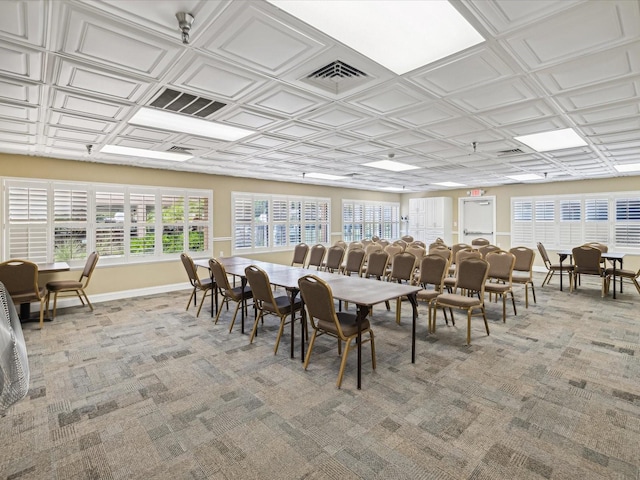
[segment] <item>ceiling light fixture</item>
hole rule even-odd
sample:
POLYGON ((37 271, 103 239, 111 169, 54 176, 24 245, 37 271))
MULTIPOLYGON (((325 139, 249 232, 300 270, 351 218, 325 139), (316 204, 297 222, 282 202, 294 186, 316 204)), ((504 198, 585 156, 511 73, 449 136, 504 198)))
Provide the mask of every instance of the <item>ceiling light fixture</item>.
MULTIPOLYGON (((531 181, 540 180, 544 178, 539 175, 535 174, 529 174, 523 174, 509 175, 506 177, 517 181, 531 181)), ((545 177, 546 179, 546 175, 545 173, 545 177)))
POLYGON ((112 154, 137 157, 151 159, 165 160, 182 162, 193 158, 193 156, 188 154, 158 151, 113 145, 106 145, 101 148, 101 153, 108 153, 112 154))
POLYGON ((155 128, 172 132, 179 132, 218 140, 229 141, 235 141, 256 133, 253 131, 218 123, 203 119, 191 117, 184 115, 146 107, 141 107, 133 116, 128 123, 147 127, 155 128))
POLYGON ((303 179, 304 177, 308 178, 312 178, 326 180, 338 180, 347 178, 348 177, 335 175, 320 173, 316 173, 312 172, 310 173, 303 174, 303 179))
POLYGON ((583 146, 587 145, 586 141, 581 137, 571 128, 562 129, 521 136, 514 137, 514 139, 528 146, 538 152, 550 151, 583 146))
POLYGON ((365 166, 397 172, 419 169, 420 167, 391 160, 395 157, 394 153, 389 153, 388 156, 389 160, 376 161, 363 164, 365 166))
POLYGON ((189 33, 191 28, 194 21, 194 17, 192 14, 184 12, 180 12, 175 15, 178 20, 179 24, 179 28, 182 34, 182 44, 189 44, 189 33))
POLYGON ((447 187, 462 187, 467 186, 467 185, 455 182, 437 182, 432 185, 435 185, 447 187))
POLYGON ((629 164, 615 165, 614 167, 618 172, 623 173, 632 172, 636 172, 640 171, 640 163, 632 163, 634 164, 629 164))

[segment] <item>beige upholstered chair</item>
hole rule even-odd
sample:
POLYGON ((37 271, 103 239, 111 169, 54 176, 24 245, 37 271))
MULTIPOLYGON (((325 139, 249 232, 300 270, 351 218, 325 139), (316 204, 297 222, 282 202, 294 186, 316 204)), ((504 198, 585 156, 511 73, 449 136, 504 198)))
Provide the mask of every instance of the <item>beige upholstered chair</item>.
POLYGON ((363 249, 364 251, 364 246, 362 242, 358 241, 354 241, 349 243, 347 248, 347 252, 354 249, 363 249))
POLYGON ((301 243, 296 245, 294 249, 294 254, 292 259, 291 266, 296 266, 305 267, 306 259, 309 251, 309 247, 306 243, 301 243))
POLYGON ((489 244, 478 247, 478 250, 483 258, 486 258, 486 255, 491 252, 495 251, 499 251, 500 249, 499 247, 495 245, 494 245, 489 244))
POLYGON ((307 266, 307 268, 316 267, 316 270, 319 270, 322 265, 323 260, 326 252, 326 247, 321 244, 317 244, 310 248, 309 259, 307 266))
POLYGON ((444 258, 449 261, 451 261, 452 255, 452 251, 446 245, 442 244, 436 244, 430 248, 428 252, 430 254, 435 254, 440 256, 444 258))
MULTIPOLYGON (((344 374, 347 358, 353 344, 357 339, 358 330, 356 314, 345 312, 336 312, 333 295, 330 287, 324 280, 312 275, 308 275, 299 279, 298 283, 301 295, 304 301, 313 332, 305 358, 304 369, 308 368, 310 357, 317 337, 325 334, 338 339, 338 353, 340 354, 343 341, 345 345, 336 384, 340 388, 344 374)), ((368 339, 362 341, 371 343, 372 368, 376 369, 376 364, 374 334, 372 330, 368 319, 362 319, 360 328, 362 337, 368 333, 368 339)))
MULTIPOLYGON (((412 284, 417 260, 414 254, 403 252, 396 255, 393 260, 391 271, 388 277, 388 281, 392 282, 412 284)), ((396 301, 396 322, 400 325, 401 311, 401 303, 402 297, 398 297, 396 301)))
MULTIPOLYGON (((286 295, 274 297, 270 284, 268 275, 265 271, 254 265, 250 265, 245 269, 245 273, 248 283, 251 288, 254 300, 258 313, 255 320, 250 339, 250 344, 254 340, 259 322, 263 319, 266 314, 272 314, 280 318, 280 322, 273 354, 276 355, 285 325, 289 324, 291 320, 287 320, 292 315, 292 307, 290 297, 286 295)), ((294 301, 293 308, 294 312, 301 310, 301 303, 299 299, 294 301)))
POLYGON ((443 291, 445 277, 448 271, 448 265, 449 261, 441 256, 434 254, 430 254, 425 256, 420 260, 419 275, 417 279, 418 283, 423 288, 417 294, 417 300, 426 302, 428 307, 428 331, 432 331, 432 321, 431 316, 432 308, 432 304, 435 300, 443 291))
POLYGON ((416 245, 411 244, 406 247, 405 252, 411 253, 412 254, 416 257, 418 263, 423 256, 425 256, 426 252, 427 251, 423 247, 416 245))
POLYGON ((325 271, 333 272, 337 272, 340 270, 345 254, 345 249, 338 245, 334 245, 327 250, 326 258, 323 267, 325 271))
POLYGON ((392 245, 396 245, 401 247, 403 252, 405 250, 408 244, 409 243, 401 239, 399 240, 395 240, 392 244, 392 245))
POLYGON ((222 303, 216 315, 214 324, 217 324, 223 307, 226 303, 227 308, 230 301, 235 302, 236 304, 229 330, 230 333, 233 328, 240 306, 246 307, 246 300, 250 299, 253 295, 249 286, 244 286, 244 292, 242 286, 231 287, 224 265, 212 257, 209 261, 209 267, 215 281, 216 287, 223 298, 222 303))
POLYGON ((534 303, 536 303, 535 290, 533 280, 533 265, 535 257, 535 253, 531 248, 520 246, 522 247, 514 247, 508 251, 516 256, 516 261, 513 272, 512 281, 515 284, 520 284, 524 285, 525 293, 525 308, 528 308, 528 287, 530 287, 533 297, 534 303))
POLYGON ((334 244, 334 246, 339 246, 342 248, 346 251, 348 247, 348 243, 342 240, 337 240, 334 244))
MULTIPOLYGON (((468 247, 457 251, 456 256, 456 264, 468 258, 483 258, 478 250, 471 247, 468 247)), ((446 277, 444 280, 444 285, 448 291, 452 291, 454 288, 457 280, 458 272, 455 268, 453 276, 446 277)), ((449 268, 448 272, 451 272, 451 268, 449 268)), ((453 254, 451 258, 453 262, 453 254)))
POLYGON ((457 261, 457 254, 460 250, 474 248, 470 245, 465 243, 458 243, 451 246, 452 255, 451 258, 452 260, 449 269, 449 275, 454 275, 456 267, 457 261))
POLYGON ((606 271, 602 266, 601 259, 602 251, 595 247, 588 245, 582 245, 572 249, 574 265, 573 274, 574 278, 573 285, 573 289, 577 289, 578 283, 578 277, 582 275, 590 275, 600 277, 601 281, 601 296, 604 297, 607 290, 606 271))
POLYGON ((410 235, 405 235, 401 237, 401 241, 402 240, 408 244, 414 241, 414 237, 410 235))
POLYGON ((377 243, 381 245, 383 249, 387 246, 391 244, 390 243, 388 240, 384 239, 381 239, 376 242, 377 243))
POLYGON ((491 244, 490 240, 489 240, 485 238, 476 238, 472 240, 471 245, 474 247, 478 248, 482 246, 490 245, 491 244))
POLYGON ((483 318, 487 335, 489 335, 489 329, 486 317, 484 302, 485 291, 485 287, 489 266, 488 262, 481 258, 469 258, 459 263, 457 281, 453 293, 443 293, 437 297, 433 305, 434 309, 432 316, 432 331, 435 332, 437 309, 440 308, 444 309, 447 308, 451 310, 455 308, 467 311, 467 334, 466 343, 470 346, 471 334, 471 318, 476 311, 480 312, 483 318), (467 292, 464 294, 457 292, 467 292))
MULTIPOLYGON (((619 277, 621 282, 626 278, 632 281, 639 294, 640 292, 640 285, 638 281, 640 274, 640 270, 636 271, 620 269, 616 269, 616 277, 619 277)), ((606 291, 609 291, 610 281, 613 274, 613 268, 607 268, 605 272, 606 280, 606 291)))
POLYGON ((203 294, 196 316, 198 317, 206 297, 209 293, 211 296, 211 316, 213 317, 214 307, 213 309, 214 282, 210 277, 202 279, 198 276, 197 269, 191 257, 187 253, 182 253, 180 256, 181 260, 189 278, 189 280, 193 288, 186 308, 188 310, 193 298, 195 306, 196 302, 196 295, 197 291, 201 291, 203 294))
POLYGON ((538 241, 537 246, 538 250, 543 260, 545 266, 547 270, 547 273, 541 285, 542 288, 546 284, 548 285, 555 272, 560 272, 561 276, 563 272, 567 272, 568 274, 570 285, 570 290, 572 287, 573 275, 572 273, 574 268, 574 264, 552 264, 547 253, 546 249, 542 243, 538 241))
POLYGON ((375 278, 378 280, 382 280, 386 275, 387 266, 389 257, 388 253, 382 250, 374 251, 375 252, 370 253, 365 269, 362 276, 366 278, 375 278))
POLYGON ((426 250, 427 248, 426 244, 422 241, 418 240, 415 240, 408 245, 413 246, 417 246, 422 248, 426 250))
POLYGON ((346 260, 344 264, 340 269, 340 273, 350 276, 354 274, 357 276, 361 276, 365 259, 365 250, 361 248, 355 248, 350 250, 346 254, 346 260))
POLYGON ((49 310, 49 302, 51 294, 53 294, 53 305, 52 318, 55 318, 57 306, 57 300, 59 295, 66 296, 64 294, 77 295, 83 306, 87 304, 93 312, 93 307, 87 295, 85 290, 88 286, 95 268, 99 259, 99 254, 93 251, 87 258, 85 265, 78 281, 70 280, 61 280, 51 281, 46 284, 46 309, 49 310))
POLYGON ((39 328, 42 329, 44 321, 44 314, 46 299, 46 288, 38 286, 38 267, 35 263, 25 260, 13 259, 0 264, 0 278, 15 305, 26 303, 36 302, 40 302, 39 323, 39 328))
POLYGON ((485 286, 485 292, 489 293, 490 299, 492 294, 502 298, 503 322, 506 322, 506 295, 510 294, 515 316, 517 313, 512 286, 512 275, 516 260, 515 255, 509 252, 498 250, 498 251, 489 252, 484 259, 489 263, 488 280, 485 286))

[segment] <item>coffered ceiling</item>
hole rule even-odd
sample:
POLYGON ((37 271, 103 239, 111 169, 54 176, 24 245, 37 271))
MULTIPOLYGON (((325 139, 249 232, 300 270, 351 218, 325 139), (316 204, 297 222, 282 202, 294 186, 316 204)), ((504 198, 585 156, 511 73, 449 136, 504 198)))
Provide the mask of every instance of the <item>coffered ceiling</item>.
MULTIPOLYGON (((377 190, 393 188, 407 192, 443 190, 435 183, 453 181, 474 188, 516 183, 509 175, 539 174, 544 182, 621 176, 615 167, 640 162, 640 2, 636 0, 577 1, 573 0, 462 0, 453 3, 486 41, 400 76, 265 1, 172 0, 22 1, 0 1, 0 152, 115 164, 377 190), (239 141, 223 141, 128 123, 141 107, 161 106, 160 97, 167 90, 197 97, 210 108, 205 119, 255 132, 239 141), (586 142, 587 146, 538 153, 513 138, 517 136, 572 127, 586 142), (101 153, 104 145, 193 154, 185 163, 101 153), (390 157, 420 168, 404 172, 388 172, 363 165, 390 157), (176 16, 177 12, 189 12, 195 17, 188 44, 182 44, 176 16), (310 172, 346 176, 333 181, 309 178, 310 172)), ((380 37, 402 35, 401 31, 379 31, 380 37)))

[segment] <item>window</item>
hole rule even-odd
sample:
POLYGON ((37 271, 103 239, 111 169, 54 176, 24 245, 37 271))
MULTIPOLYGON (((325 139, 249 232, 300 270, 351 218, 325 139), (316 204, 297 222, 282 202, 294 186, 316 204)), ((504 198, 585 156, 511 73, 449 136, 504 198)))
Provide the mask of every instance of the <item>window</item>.
POLYGON ((83 265, 89 251, 99 251, 102 262, 123 263, 176 257, 179 253, 187 251, 205 256, 211 255, 212 207, 212 192, 191 190, 128 186, 112 184, 98 184, 12 179, 4 179, 5 202, 7 206, 4 258, 26 258, 39 263, 66 261, 71 265, 83 265))
POLYGON ((511 204, 511 222, 512 244, 535 246, 536 242, 543 242, 547 248, 568 249, 589 242, 600 242, 608 245, 610 250, 635 253, 640 251, 640 194, 636 192, 616 193, 589 195, 544 196, 529 198, 513 197, 511 204))
POLYGON ((253 251, 270 251, 284 249, 289 249, 302 242, 312 245, 318 243, 329 243, 330 211, 330 200, 321 198, 310 198, 294 196, 282 196, 234 192, 232 198, 233 249, 234 253, 253 251))
POLYGON ((358 241, 375 236, 382 238, 391 239, 398 238, 400 230, 400 208, 399 203, 376 202, 352 200, 343 200, 343 240, 349 242, 354 241, 358 241))

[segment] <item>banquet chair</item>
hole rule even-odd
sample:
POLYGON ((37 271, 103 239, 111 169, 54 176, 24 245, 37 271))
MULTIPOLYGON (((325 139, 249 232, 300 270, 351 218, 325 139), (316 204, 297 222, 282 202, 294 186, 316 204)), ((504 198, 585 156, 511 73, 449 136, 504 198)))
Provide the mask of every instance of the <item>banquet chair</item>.
MULTIPOLYGON (((412 284, 417 260, 414 254, 407 252, 403 252, 396 255, 393 260, 391 271, 388 277, 388 281, 392 282, 412 284)), ((402 297, 398 297, 396 301, 396 323, 400 325, 401 313, 401 305, 402 297)))
POLYGON ((540 254, 543 260, 545 266, 547 270, 547 273, 541 285, 542 288, 546 284, 548 285, 555 272, 560 272, 560 276, 565 270, 568 274, 570 285, 570 290, 572 285, 573 277, 572 273, 574 268, 574 264, 553 264, 550 260, 547 252, 545 247, 541 242, 537 242, 537 247, 540 254))
MULTIPOLYGON (((331 288, 324 280, 312 275, 307 275, 298 280, 301 296, 304 301, 313 331, 309 344, 304 363, 304 369, 307 369, 316 338, 321 335, 327 335, 338 339, 338 351, 340 355, 343 341, 345 345, 342 355, 340 367, 336 384, 340 389, 348 355, 352 348, 352 344, 357 342, 358 332, 357 315, 346 312, 336 312, 331 288)), ((368 338, 361 343, 371 342, 371 349, 372 367, 375 371, 376 364, 374 334, 372 330, 368 319, 362 319, 360 327, 361 337, 368 333, 368 338)))
POLYGON ((294 254, 292 259, 291 266, 296 266, 305 267, 306 260, 309 250, 309 246, 304 243, 300 243, 295 246, 294 250, 294 254))
POLYGON ((346 250, 348 246, 347 242, 346 242, 343 240, 337 240, 334 244, 334 246, 339 246, 346 250))
POLYGON ((330 272, 337 272, 340 270, 345 254, 345 249, 340 246, 334 245, 327 250, 327 252, 323 267, 323 270, 330 272))
POLYGON ((522 247, 514 247, 508 251, 516 256, 516 261, 513 272, 512 281, 515 284, 520 284, 524 285, 525 293, 525 308, 528 308, 528 287, 530 287, 532 292, 534 303, 536 303, 535 290, 533 280, 533 265, 535 257, 535 253, 531 248, 520 246, 522 247))
POLYGON ((474 248, 470 245, 465 243, 458 243, 451 246, 451 260, 449 268, 449 276, 453 276, 455 273, 457 261, 457 253, 461 250, 465 249, 474 248))
POLYGON ((484 301, 485 291, 485 287, 489 266, 488 262, 481 258, 468 258, 459 262, 457 279, 453 293, 443 293, 437 296, 433 305, 432 324, 432 330, 435 334, 437 309, 442 308, 444 313, 444 308, 466 310, 467 314, 467 333, 466 344, 470 346, 471 334, 471 318, 476 310, 482 314, 487 334, 489 336, 489 329, 486 317, 484 301), (459 291, 468 293, 457 293, 459 291))
POLYGON ((443 283, 448 271, 448 260, 441 256, 433 254, 428 254, 421 259, 419 269, 418 284, 422 286, 422 290, 417 293, 417 301, 423 301, 427 303, 428 309, 428 331, 432 331, 431 320, 432 304, 435 300, 443 291, 444 285, 443 283), (430 284, 433 288, 429 289, 430 284))
POLYGON ((182 253, 180 256, 181 260, 186 271, 190 282, 193 288, 186 308, 188 311, 193 298, 195 306, 196 302, 196 295, 197 291, 201 291, 203 294, 196 316, 198 318, 207 294, 211 294, 211 316, 213 317, 214 306, 215 284, 211 277, 200 279, 197 272, 197 268, 194 263, 192 258, 187 253, 182 253))
POLYGON ((282 295, 275 297, 271 288, 270 281, 268 275, 265 271, 254 265, 251 265, 245 268, 245 274, 253 295, 255 305, 258 311, 254 324, 250 338, 250 344, 252 343, 256 334, 259 322, 263 319, 266 314, 272 314, 280 318, 280 322, 273 355, 277 354, 278 348, 285 326, 295 319, 287 321, 287 317, 294 317, 296 311, 300 311, 302 306, 300 299, 295 300, 292 307, 289 295, 282 295))
MULTIPOLYGON (((456 255, 456 264, 468 258, 482 258, 479 250, 468 247, 458 251, 456 255)), ((454 289, 457 279, 457 268, 454 272, 453 276, 447 276, 444 280, 444 286, 450 293, 454 289)), ((453 263, 453 253, 451 256, 451 260, 453 263)), ((448 272, 452 271, 449 267, 448 272)))
POLYGON ((573 289, 577 290, 578 282, 578 276, 583 275, 592 275, 601 278, 601 296, 604 297, 607 292, 606 270, 602 266, 601 259, 602 251, 595 247, 588 245, 582 245, 572 249, 574 265, 573 274, 573 289))
POLYGON ((316 267, 316 270, 319 270, 322 265, 326 250, 325 246, 321 244, 317 244, 310 248, 309 259, 307 266, 307 268, 316 267))
MULTIPOLYGON (((640 274, 640 269, 637 271, 620 269, 616 269, 616 277, 620 277, 620 282, 622 282, 624 278, 631 280, 634 285, 640 294, 640 285, 638 281, 640 274)), ((609 291, 610 281, 613 274, 613 268, 607 268, 605 272, 606 280, 606 291, 609 291)))
POLYGON ((42 329, 44 322, 44 314, 46 299, 46 288, 38 286, 38 267, 35 263, 25 260, 13 259, 0 263, 0 278, 15 305, 26 303, 36 302, 40 302, 39 323, 39 328, 42 329))
POLYGON ((484 246, 492 244, 491 243, 488 239, 479 237, 481 238, 476 238, 472 240, 471 245, 474 247, 479 247, 484 246))
POLYGON ((506 295, 510 294, 514 311, 514 315, 517 315, 515 300, 513 292, 512 277, 516 259, 515 255, 509 252, 500 250, 491 252, 486 255, 485 259, 489 264, 489 268, 487 276, 487 282, 485 286, 485 292, 489 294, 490 300, 492 293, 502 298, 502 307, 503 323, 506 322, 506 295))
POLYGON ((501 250, 499 246, 488 244, 478 247, 478 250, 483 258, 486 258, 486 255, 491 252, 501 250))
POLYGON ((408 245, 417 246, 422 248, 426 250, 427 248, 426 244, 422 241, 418 240, 415 240, 408 245))
POLYGON ((410 235, 404 235, 401 237, 401 241, 402 240, 408 244, 414 241, 414 237, 410 235))
MULTIPOLYGON (((389 254, 383 250, 379 250, 371 253, 369 256, 363 271, 362 277, 367 278, 373 278, 382 281, 386 279, 387 271, 387 267, 389 259, 389 254)), ((373 312, 373 306, 370 306, 369 315, 372 316, 373 312)), ((387 301, 386 303, 388 311, 391 308, 387 301)))
POLYGON ((446 245, 442 244, 435 244, 435 246, 433 246, 429 249, 428 254, 435 254, 440 256, 448 260, 449 261, 451 261, 452 255, 452 251, 446 245))
POLYGON ((233 328, 240 306, 246 309, 246 301, 254 296, 249 286, 241 287, 243 286, 231 287, 224 265, 214 258, 209 259, 209 260, 209 268, 213 276, 217 290, 222 296, 222 303, 219 308, 215 318, 214 324, 217 324, 224 305, 228 306, 230 301, 235 302, 236 304, 229 330, 230 333, 233 328))
POLYGON ((93 312, 93 307, 87 295, 85 290, 88 286, 95 268, 99 259, 99 254, 94 251, 87 258, 85 265, 78 281, 70 280, 59 280, 51 281, 46 283, 46 310, 49 311, 49 302, 51 294, 53 293, 53 304, 52 319, 56 317, 57 301, 59 294, 66 294, 77 295, 84 307, 85 302, 93 312))
POLYGON ((362 275, 362 271, 365 259, 365 250, 361 248, 356 248, 349 250, 346 254, 346 260, 344 264, 340 268, 340 273, 350 276, 353 274, 360 276, 362 275))

